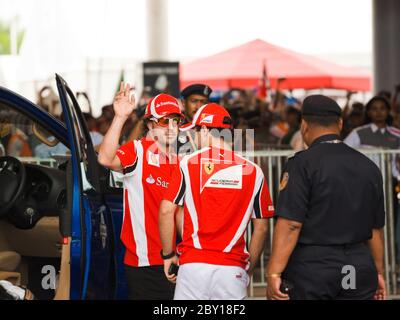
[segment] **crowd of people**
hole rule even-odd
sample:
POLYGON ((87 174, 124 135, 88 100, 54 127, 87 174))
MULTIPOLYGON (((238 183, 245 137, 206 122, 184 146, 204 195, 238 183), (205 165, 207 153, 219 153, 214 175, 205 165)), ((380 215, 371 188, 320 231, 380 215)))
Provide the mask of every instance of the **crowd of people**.
MULTIPOLYGON (((232 117, 235 129, 254 129, 254 141, 250 141, 252 149, 261 150, 291 149, 295 151, 303 150, 305 146, 302 140, 300 131, 301 115, 301 101, 297 98, 293 97, 291 92, 284 93, 280 91, 275 92, 269 102, 259 98, 257 91, 234 88, 219 96, 212 95, 212 89, 208 86, 209 90, 191 103, 183 90, 179 101, 189 121, 195 110, 208 101, 219 103, 227 109, 232 117)), ((393 94, 388 91, 380 92, 365 104, 352 99, 354 92, 348 92, 345 104, 342 109, 344 125, 340 137, 353 147, 372 147, 397 149, 400 145, 400 103, 399 99, 400 85, 397 85, 393 94), (368 129, 364 126, 369 126, 375 134, 376 128, 380 128, 384 138, 364 134, 368 129)), ((16 156, 48 157, 52 154, 62 154, 68 152, 64 146, 58 145, 52 148, 36 144, 28 139, 21 130, 16 127, 11 136, 0 145, 0 153, 16 156)), ((144 132, 143 120, 145 107, 152 97, 151 88, 145 88, 137 102, 137 107, 125 124, 121 136, 120 143, 140 138, 144 132)), ((102 107, 100 116, 94 117, 91 111, 91 106, 84 114, 96 151, 111 124, 114 114, 112 103, 102 107)), ((44 87, 38 93, 37 104, 61 119, 59 102, 50 87, 44 87)), ((81 92, 77 94, 83 97, 90 107, 90 100, 87 94, 81 92)))
MULTIPOLYGON (((277 91, 268 102, 259 98, 256 91, 236 88, 229 90, 222 95, 217 97, 212 95, 211 87, 191 112, 209 100, 213 102, 219 103, 227 109, 233 118, 235 129, 255 129, 255 142, 254 146, 255 150, 270 149, 292 149, 296 151, 302 150, 304 146, 299 132, 301 119, 301 101, 293 96, 291 92, 285 93, 277 91)), ((396 133, 395 127, 400 130, 400 85, 395 88, 394 94, 388 91, 381 91, 366 104, 352 99, 354 92, 348 92, 343 110, 344 125, 341 134, 342 139, 347 138, 353 130, 368 124, 379 122, 382 129, 386 125, 393 128, 396 133), (376 107, 374 106, 383 104, 384 108, 376 107), (375 111, 376 108, 380 108, 382 111, 375 111)), ((121 142, 128 141, 140 137, 143 133, 143 120, 145 106, 152 97, 150 88, 145 87, 137 103, 137 109, 125 125, 121 138, 121 142)), ((102 107, 101 115, 95 119, 89 112, 85 114, 90 131, 99 133, 104 136, 110 125, 114 114, 112 104, 102 107)), ((183 90, 180 101, 184 107, 188 97, 183 90)), ((363 144, 378 147, 388 147, 384 144, 372 144, 368 142, 363 144)), ((101 142, 98 135, 95 145, 101 142)))

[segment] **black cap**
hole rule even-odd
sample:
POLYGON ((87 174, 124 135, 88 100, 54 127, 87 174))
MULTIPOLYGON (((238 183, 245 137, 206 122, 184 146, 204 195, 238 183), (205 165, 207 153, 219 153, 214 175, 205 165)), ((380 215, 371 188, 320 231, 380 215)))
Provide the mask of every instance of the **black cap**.
POLYGON ((335 100, 332 99, 323 95, 310 95, 304 99, 302 107, 302 115, 317 116, 342 116, 342 111, 340 107, 335 100))
POLYGON ((181 96, 185 99, 191 95, 193 94, 197 94, 202 95, 208 98, 209 98, 210 94, 211 94, 212 90, 209 86, 202 84, 195 84, 188 86, 181 91, 181 96))

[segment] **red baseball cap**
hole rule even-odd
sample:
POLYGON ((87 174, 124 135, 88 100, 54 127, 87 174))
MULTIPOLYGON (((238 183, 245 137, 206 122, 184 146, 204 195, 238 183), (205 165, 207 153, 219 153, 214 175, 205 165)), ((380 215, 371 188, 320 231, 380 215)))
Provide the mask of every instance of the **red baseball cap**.
POLYGON ((199 108, 195 114, 191 123, 186 124, 180 127, 180 131, 186 131, 195 127, 196 126, 204 126, 212 128, 219 128, 224 129, 224 128, 228 129, 232 127, 232 120, 227 110, 222 106, 215 103, 208 103, 199 108))
POLYGON ((158 95, 151 99, 147 105, 144 117, 153 117, 157 119, 173 114, 177 114, 183 117, 183 115, 178 102, 177 99, 170 95, 162 93, 158 95))

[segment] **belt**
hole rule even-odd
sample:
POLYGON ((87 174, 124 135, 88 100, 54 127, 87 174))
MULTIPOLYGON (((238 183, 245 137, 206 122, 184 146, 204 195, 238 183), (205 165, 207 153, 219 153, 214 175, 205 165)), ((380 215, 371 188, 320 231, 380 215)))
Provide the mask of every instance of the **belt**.
POLYGON ((298 243, 297 246, 300 247, 329 247, 336 248, 349 249, 358 247, 366 245, 365 244, 365 242, 356 242, 358 243, 340 244, 328 244, 324 245, 316 244, 308 244, 298 243))

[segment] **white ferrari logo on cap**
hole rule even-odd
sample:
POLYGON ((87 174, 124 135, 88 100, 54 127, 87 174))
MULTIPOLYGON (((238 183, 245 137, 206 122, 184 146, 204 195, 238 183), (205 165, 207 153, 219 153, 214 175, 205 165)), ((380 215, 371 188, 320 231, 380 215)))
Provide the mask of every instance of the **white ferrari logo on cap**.
POLYGON ((209 115, 203 114, 202 117, 201 122, 200 120, 200 124, 203 123, 211 124, 213 121, 213 117, 214 117, 213 115, 209 115))

